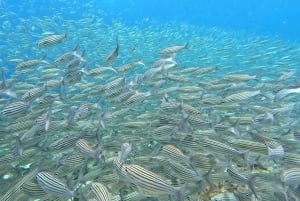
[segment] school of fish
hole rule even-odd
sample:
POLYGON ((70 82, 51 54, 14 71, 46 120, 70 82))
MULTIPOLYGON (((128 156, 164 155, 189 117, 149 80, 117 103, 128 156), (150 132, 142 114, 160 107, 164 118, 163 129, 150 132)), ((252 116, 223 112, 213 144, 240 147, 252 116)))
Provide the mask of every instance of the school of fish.
MULTIPOLYGON (((300 81, 300 44, 294 43, 277 38, 258 36, 253 34, 171 23, 145 27, 129 26, 116 21, 107 26, 100 17, 89 15, 85 18, 77 21, 65 20, 62 30, 55 19, 39 19, 34 17, 28 22, 44 31, 38 34, 33 30, 26 35, 20 33, 25 27, 17 27, 14 40, 6 38, 5 44, 11 47, 1 56, 0 111, 0 201, 58 200, 102 201, 300 201, 300 81)), ((0 50, 4 52, 5 45, 1 41, 0 50)))

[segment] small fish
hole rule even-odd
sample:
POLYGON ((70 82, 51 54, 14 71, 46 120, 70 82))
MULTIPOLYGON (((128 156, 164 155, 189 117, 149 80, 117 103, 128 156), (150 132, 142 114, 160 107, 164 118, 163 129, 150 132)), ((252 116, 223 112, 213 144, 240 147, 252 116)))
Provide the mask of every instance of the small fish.
POLYGON ((80 61, 85 62, 85 59, 81 56, 83 56, 83 52, 81 55, 80 52, 78 50, 79 46, 78 45, 72 50, 74 51, 70 51, 65 53, 61 55, 56 59, 55 59, 54 63, 57 65, 65 64, 73 59, 74 59, 74 57, 78 58, 80 61))
POLYGON ((144 101, 149 97, 151 96, 151 92, 136 92, 136 93, 129 97, 123 104, 127 106, 131 106, 144 101))
POLYGON ((173 145, 164 145, 162 148, 162 152, 169 158, 175 161, 183 163, 189 166, 194 170, 195 170, 194 157, 189 157, 183 154, 183 152, 179 149, 173 145))
POLYGON ((186 43, 182 46, 174 46, 168 47, 164 49, 161 51, 160 52, 161 55, 169 55, 180 52, 180 51, 184 49, 188 49, 189 42, 188 44, 188 42, 186 43))
POLYGON ((74 195, 74 191, 72 191, 63 183, 58 179, 51 174, 47 172, 39 172, 36 177, 37 181, 37 182, 42 189, 47 193, 63 198, 72 198, 74 195))
POLYGON ((262 93, 261 92, 260 90, 255 90, 257 91, 246 91, 233 94, 225 97, 223 100, 224 103, 231 103, 244 101, 250 98, 258 95, 262 93))
POLYGON ((104 160, 104 156, 102 155, 102 151, 101 147, 99 147, 96 149, 95 150, 91 148, 87 141, 83 139, 78 139, 76 143, 76 146, 80 153, 82 153, 84 157, 88 158, 92 158, 96 160, 98 162, 103 162, 104 160))
POLYGON ((231 166, 227 168, 226 171, 233 180, 238 182, 244 184, 248 185, 249 188, 255 196, 256 198, 257 200, 258 198, 258 197, 255 190, 253 183, 253 182, 256 177, 256 175, 254 175, 249 178, 248 178, 242 174, 236 169, 232 166, 231 166))
POLYGON ((47 194, 38 184, 31 182, 27 182, 22 185, 22 191, 26 194, 34 198, 41 198, 46 196, 47 194))
POLYGON ((133 165, 126 165, 125 168, 126 173, 126 177, 130 182, 135 184, 141 192, 145 195, 151 196, 166 195, 176 195, 176 197, 181 201, 185 200, 184 199, 184 194, 185 186, 179 187, 174 187, 169 184, 165 179, 151 171, 148 170, 138 165, 131 164, 133 165))
POLYGON ((7 117, 8 116, 20 114, 26 112, 26 110, 30 107, 29 103, 21 101, 17 101, 19 102, 12 103, 5 107, 1 112, 2 115, 7 117))
POLYGON ((29 102, 34 100, 41 96, 45 92, 47 87, 46 83, 44 86, 33 88, 25 92, 25 94, 23 95, 21 100, 24 102, 29 102))
POLYGON ((123 65, 117 68, 117 70, 119 73, 123 73, 127 71, 131 70, 137 66, 140 65, 145 66, 145 64, 141 61, 134 61, 128 64, 123 65))
POLYGON ((105 58, 105 62, 106 64, 110 64, 114 62, 115 61, 119 54, 119 48, 120 48, 119 44, 118 37, 116 39, 116 44, 117 42, 115 49, 105 58))
POLYGON ((110 71, 116 73, 118 72, 112 67, 96 67, 92 69, 88 72, 88 76, 95 77, 99 76, 103 76, 103 74, 110 71))
POLYGON ((3 201, 12 201, 17 200, 17 198, 22 191, 22 187, 24 183, 31 181, 36 175, 38 172, 38 168, 35 168, 20 179, 14 186, 10 187, 10 189, 4 194, 0 197, 0 200, 3 201))
POLYGON ((54 46, 60 43, 66 38, 66 34, 62 34, 60 35, 51 35, 47 36, 39 41, 37 44, 37 47, 40 48, 47 48, 53 46, 54 46))
POLYGON ((108 190, 102 183, 94 182, 93 184, 92 182, 91 189, 92 192, 95 196, 97 201, 112 201, 112 198, 108 190))
POLYGON ((300 168, 291 168, 287 169, 284 169, 281 174, 280 177, 281 182, 285 185, 290 186, 296 186, 300 185, 300 168))
POLYGON ((241 151, 237 150, 234 148, 224 143, 214 140, 207 138, 203 138, 205 139, 199 139, 199 143, 200 145, 213 151, 214 152, 220 153, 223 154, 231 155, 231 157, 235 155, 240 157, 245 161, 249 160, 248 159, 249 152, 247 151, 241 151))
POLYGON ((44 56, 44 57, 40 59, 36 59, 24 61, 20 63, 16 66, 16 71, 21 71, 25 70, 30 69, 37 66, 37 65, 44 64, 49 64, 45 59, 46 56, 44 56))
POLYGON ((300 87, 295 87, 291 88, 283 89, 277 92, 274 97, 274 101, 277 101, 282 99, 291 94, 298 93, 300 93, 300 87))
POLYGON ((227 75, 222 79, 224 80, 233 82, 237 82, 241 81, 240 82, 252 80, 257 80, 257 76, 255 75, 251 76, 253 75, 243 74, 229 74, 231 75, 227 75))

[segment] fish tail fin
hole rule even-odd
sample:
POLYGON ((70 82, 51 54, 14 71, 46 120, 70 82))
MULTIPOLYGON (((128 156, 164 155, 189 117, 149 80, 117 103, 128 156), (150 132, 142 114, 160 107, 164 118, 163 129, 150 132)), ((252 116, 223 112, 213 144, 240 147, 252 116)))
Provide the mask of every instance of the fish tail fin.
POLYGON ((176 187, 176 195, 179 201, 184 201, 184 195, 186 187, 186 185, 184 185, 180 187, 176 187))
POLYGON ((194 156, 189 157, 187 162, 190 167, 196 172, 196 164, 197 156, 194 155, 194 156))
POLYGON ((248 181, 248 186, 251 191, 254 195, 257 200, 258 198, 257 193, 256 193, 253 182, 254 182, 254 181, 257 176, 256 174, 255 174, 251 176, 248 181))
POLYGON ((248 150, 246 151, 241 152, 241 156, 244 161, 245 162, 246 166, 249 166, 248 162, 249 156, 249 151, 248 150))
POLYGON ((16 136, 16 142, 15 155, 18 156, 22 156, 23 154, 23 145, 21 140, 20 137, 16 136))
POLYGON ((184 46, 185 49, 189 49, 189 42, 186 42, 184 46))
POLYGON ((76 52, 79 48, 79 44, 77 44, 73 50, 73 52, 76 52))

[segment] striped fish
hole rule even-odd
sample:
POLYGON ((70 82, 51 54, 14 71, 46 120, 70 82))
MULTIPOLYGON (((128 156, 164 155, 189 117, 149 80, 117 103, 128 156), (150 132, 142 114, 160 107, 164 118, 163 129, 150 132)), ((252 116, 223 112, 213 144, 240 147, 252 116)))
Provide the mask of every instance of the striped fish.
POLYGON ((24 61, 20 63, 16 66, 16 71, 21 71, 32 68, 33 67, 34 67, 43 63, 44 64, 49 64, 45 59, 45 57, 44 57, 40 59, 35 59, 24 61))
POLYGON ((78 150, 84 157, 88 158, 92 158, 98 161, 99 162, 103 162, 104 158, 103 154, 102 156, 102 151, 100 147, 94 150, 88 143, 85 139, 80 139, 76 141, 76 146, 78 150))
POLYGON ((61 88, 63 84, 63 79, 58 79, 54 80, 48 80, 45 84, 46 89, 50 91, 51 90, 55 90, 61 88))
POLYGON ((55 99, 55 97, 51 95, 46 95, 48 96, 41 97, 38 102, 38 107, 41 108, 45 108, 50 107, 53 103, 55 99))
POLYGON ((247 151, 241 151, 237 150, 230 146, 221 142, 207 138, 202 138, 204 139, 199 139, 198 143, 203 147, 210 149, 211 151, 223 154, 229 155, 233 155, 241 157, 244 161, 247 161, 249 152, 247 151))
POLYGON ((106 72, 110 71, 116 73, 118 72, 112 67, 96 67, 92 69, 88 72, 88 75, 94 77, 101 76, 106 72))
POLYGON ((234 192, 234 196, 236 197, 238 201, 252 201, 253 199, 252 197, 252 193, 250 192, 245 191, 247 192, 234 192))
POLYGON ((73 51, 67 52, 63 54, 56 59, 55 59, 54 63, 57 65, 64 64, 68 62, 74 58, 74 57, 81 58, 81 54, 80 56, 78 52, 77 53, 78 46, 76 46, 73 51))
POLYGON ((121 200, 124 201, 139 201, 145 199, 143 198, 147 198, 145 196, 138 192, 134 191, 125 195, 121 196, 121 200))
POLYGON ((199 176, 197 172, 189 168, 188 166, 182 165, 179 163, 175 161, 170 161, 172 160, 168 161, 168 165, 171 169, 171 171, 175 174, 173 175, 181 179, 185 182, 189 183, 194 182, 200 182, 205 180, 206 178, 199 176))
POLYGON ((86 159, 82 156, 83 155, 77 152, 75 152, 73 153, 67 154, 62 156, 61 158, 57 159, 56 158, 56 162, 58 166, 62 165, 64 166, 73 168, 81 165, 85 160, 86 159))
POLYGON ((182 104, 174 101, 163 101, 160 105, 160 109, 164 112, 171 112, 180 111, 182 109, 181 105, 182 104))
POLYGON ((166 125, 158 127, 153 130, 152 129, 150 134, 154 139, 159 140, 165 141, 166 139, 166 141, 170 140, 172 136, 175 132, 177 128, 175 126, 170 125, 166 125))
POLYGON ((126 178, 128 178, 130 182, 135 184, 141 192, 145 195, 151 196, 168 195, 176 195, 179 200, 182 201, 184 200, 184 194, 185 186, 179 187, 174 187, 169 184, 165 179, 158 175, 138 165, 127 165, 125 166, 126 174, 126 178))
POLYGON ((257 95, 261 94, 261 91, 259 90, 255 90, 257 91, 247 91, 241 92, 234 94, 228 96, 223 99, 223 102, 226 103, 231 103, 244 101, 248 99, 257 95))
POLYGON ((195 164, 195 157, 189 157, 185 155, 184 155, 182 151, 176 147, 172 145, 166 145, 162 147, 162 152, 169 158, 175 161, 186 164, 187 165, 191 168, 197 173, 196 171, 195 164))
POLYGON ((112 198, 107 188, 102 184, 97 182, 98 183, 94 182, 96 183, 92 183, 91 188, 92 193, 95 195, 97 201, 112 201, 112 198))
POLYGON ((56 45, 60 43, 66 38, 66 34, 62 34, 58 35, 51 35, 47 36, 39 41, 38 40, 37 47, 40 48, 46 48, 56 45))
POLYGON ((111 81, 106 84, 105 85, 105 89, 106 91, 110 91, 121 88, 122 87, 125 85, 125 76, 118 78, 111 81))
POLYGON ((226 171, 228 174, 233 180, 238 182, 239 183, 248 185, 249 189, 250 189, 257 199, 258 199, 253 183, 254 179, 255 179, 256 175, 251 176, 253 177, 248 178, 242 174, 236 169, 232 166, 231 166, 227 168, 226 171))
POLYGON ((188 44, 188 42, 183 45, 181 46, 171 46, 166 48, 161 51, 160 52, 161 55, 171 55, 175 53, 179 53, 178 52, 184 49, 188 49, 189 42, 188 44))
POLYGON ((281 183, 282 181, 285 185, 292 186, 296 186, 300 185, 300 168, 298 167, 296 168, 294 168, 284 169, 281 174, 280 177, 281 183))
POLYGON ((146 100, 147 97, 151 96, 151 92, 136 92, 136 93, 128 98, 123 104, 127 106, 130 106, 135 104, 140 103, 146 100))
POLYGON ((32 197, 37 198, 41 198, 47 195, 47 194, 38 184, 31 182, 27 182, 22 185, 22 191, 26 194, 32 197))
POLYGON ((1 112, 2 115, 7 117, 8 116, 24 113, 30 106, 29 103, 21 101, 17 101, 19 102, 12 103, 5 107, 1 112))
POLYGON ((119 73, 123 73, 127 71, 131 70, 137 66, 140 65, 146 66, 145 65, 142 61, 134 61, 128 64, 123 65, 117 68, 117 70, 119 73))
POLYGON ((117 159, 116 157, 113 161, 113 165, 115 169, 116 172, 121 180, 126 180, 127 174, 126 165, 122 162, 124 161, 121 161, 119 157, 117 159))
POLYGON ((292 166, 300 166, 300 154, 293 153, 289 152, 286 152, 283 159, 286 164, 292 166))
POLYGON ((162 148, 162 153, 166 155, 167 157, 171 159, 179 162, 183 162, 185 163, 190 160, 189 159, 188 157, 184 155, 182 151, 176 147, 172 145, 164 145, 162 148))
POLYGON ((47 172, 39 172, 36 178, 39 185, 45 192, 62 198, 72 198, 74 195, 74 191, 71 191, 65 184, 55 177, 49 173, 47 172))
POLYGON ((45 85, 41 87, 37 87, 29 90, 22 96, 22 101, 25 102, 29 102, 33 100, 34 100, 39 97, 44 93, 46 89, 46 85, 45 85))
POLYGON ((13 201, 17 200, 16 198, 20 193, 22 191, 22 187, 24 183, 31 181, 36 175, 38 172, 38 167, 30 172, 17 182, 14 186, 10 188, 10 190, 6 192, 3 196, 0 197, 0 201, 13 201))
POLYGON ((265 143, 267 147, 268 151, 268 157, 271 158, 277 158, 281 159, 284 158, 285 152, 283 146, 274 140, 270 141, 269 141, 265 143))

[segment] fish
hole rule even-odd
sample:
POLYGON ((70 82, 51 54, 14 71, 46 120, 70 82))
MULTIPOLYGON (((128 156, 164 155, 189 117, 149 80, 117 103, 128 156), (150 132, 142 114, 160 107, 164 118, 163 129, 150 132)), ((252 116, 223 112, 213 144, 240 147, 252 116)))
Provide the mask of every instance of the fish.
POLYGON ((142 167, 141 166, 132 164, 133 165, 126 165, 125 168, 126 174, 126 178, 128 178, 130 182, 134 183, 138 188, 144 195, 152 196, 163 195, 176 195, 177 198, 181 201, 183 200, 183 197, 185 188, 184 186, 180 187, 174 187, 167 183, 165 179, 164 179, 158 175, 142 167))
POLYGON ((262 93, 261 92, 260 90, 255 90, 257 91, 246 91, 242 92, 229 95, 225 97, 224 97, 223 101, 224 103, 228 103, 239 102, 244 101, 250 98, 258 95, 262 93))
POLYGON ((30 104, 26 102, 22 101, 19 101, 12 103, 8 105, 1 111, 1 115, 5 117, 11 116, 13 115, 17 115, 25 112, 30 108, 30 104))
POLYGON ((140 65, 145 66, 145 64, 141 61, 135 61, 131 62, 127 64, 121 66, 117 68, 118 73, 123 73, 130 70, 134 69, 136 66, 140 65))
POLYGON ((97 201, 111 201, 112 199, 110 194, 107 188, 102 183, 98 183, 94 182, 91 186, 91 190, 95 196, 97 201))
POLYGON ((184 49, 188 49, 189 44, 188 42, 186 43, 182 46, 171 46, 164 49, 160 51, 160 54, 163 55, 171 55, 175 53, 177 53, 184 49))
POLYGON ((300 179, 299 181, 300 173, 300 168, 291 168, 287 169, 284 169, 281 174, 280 177, 281 182, 285 185, 292 186, 298 186, 300 182, 299 183, 300 179))
POLYGON ((199 139, 198 144, 199 142, 199 146, 200 145, 213 151, 213 152, 226 154, 231 155, 239 156, 240 157, 245 161, 249 160, 248 159, 248 156, 249 152, 247 151, 241 151, 237 150, 234 148, 224 143, 212 139, 206 138, 202 138, 204 139, 199 139))
POLYGON ((105 59, 105 62, 106 64, 110 64, 114 62, 118 56, 119 55, 119 51, 120 47, 118 37, 116 39, 116 46, 114 50, 108 55, 107 56, 105 59))
POLYGON ((45 60, 46 56, 42 57, 44 58, 39 59, 35 59, 24 61, 20 63, 16 66, 16 71, 23 71, 28 69, 32 69, 37 66, 41 64, 48 64, 50 63, 45 60))
POLYGON ((1 70, 0 89, 0 150, 1 200, 98 200, 102 199, 135 201, 148 200, 295 200, 299 199, 298 169, 300 165, 299 142, 299 84, 297 80, 300 54, 300 46, 279 37, 265 36, 235 30, 227 31, 217 27, 212 28, 174 22, 168 22, 140 27, 120 20, 112 20, 108 27, 106 9, 102 10, 88 2, 84 3, 63 1, 60 8, 49 4, 56 12, 51 16, 45 13, 42 18, 35 15, 35 7, 43 8, 34 1, 19 1, 11 10, 25 9, 30 15, 23 17, 10 11, 0 16, 3 21, 0 33, 1 70), (66 27, 72 38, 61 34, 66 27), (106 40, 108 36, 117 35, 116 40, 106 40), (87 14, 82 14, 82 8, 88 8, 87 14), (36 37, 40 47, 34 42, 36 37))
POLYGON ((63 198, 72 198, 74 195, 74 191, 72 191, 62 182, 51 174, 43 171, 44 172, 38 172, 36 178, 37 182, 42 189, 47 193, 63 198))
POLYGON ((78 139, 76 143, 76 146, 80 153, 82 153, 84 157, 91 158, 95 159, 97 162, 103 162, 104 160, 104 156, 102 155, 102 151, 101 147, 99 147, 96 149, 95 150, 91 148, 87 141, 83 139, 78 139))
POLYGON ((300 93, 300 87, 292 87, 294 88, 289 88, 283 89, 277 92, 274 97, 274 101, 278 101, 284 98, 290 94, 299 93, 300 93))
POLYGON ((67 36, 66 34, 54 34, 47 36, 43 38, 39 41, 37 43, 37 47, 40 48, 46 48, 54 46, 62 42, 67 36))
POLYGON ((253 182, 257 175, 253 175, 249 178, 246 177, 242 174, 235 168, 232 166, 231 166, 227 168, 226 171, 232 179, 238 182, 248 185, 249 188, 254 195, 255 195, 256 199, 258 199, 258 195, 257 195, 254 187, 253 182))

